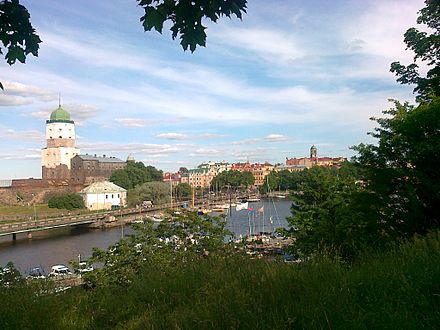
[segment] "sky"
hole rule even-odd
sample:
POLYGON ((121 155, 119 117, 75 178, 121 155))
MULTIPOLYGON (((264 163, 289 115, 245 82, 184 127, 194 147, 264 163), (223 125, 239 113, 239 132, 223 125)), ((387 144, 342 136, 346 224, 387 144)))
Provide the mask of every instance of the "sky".
POLYGON ((32 23, 42 41, 38 57, 29 56, 25 64, 17 63, 10 67, 4 60, 0 62, 0 79, 6 90, 0 93, 0 179, 41 177, 41 149, 45 147, 45 121, 58 106, 58 94, 63 108, 69 111, 76 125, 76 146, 84 153, 118 157, 124 160, 131 154, 137 160, 165 171, 176 171, 181 167, 193 168, 205 161, 284 163, 286 158, 307 156, 311 145, 317 145, 319 156, 353 156, 352 145, 375 142, 367 133, 376 126, 370 118, 391 107, 389 99, 414 102, 413 87, 399 85, 389 69, 391 62, 411 63, 413 53, 404 49, 403 34, 408 28, 416 25, 417 12, 424 6, 423 0, 273 0, 250 0, 243 20, 223 18, 216 24, 207 22, 207 46, 198 48, 194 53, 183 51, 178 40, 172 40, 168 24, 162 33, 144 32, 140 20, 144 10, 133 0, 91 1, 21 0, 30 12, 32 23))

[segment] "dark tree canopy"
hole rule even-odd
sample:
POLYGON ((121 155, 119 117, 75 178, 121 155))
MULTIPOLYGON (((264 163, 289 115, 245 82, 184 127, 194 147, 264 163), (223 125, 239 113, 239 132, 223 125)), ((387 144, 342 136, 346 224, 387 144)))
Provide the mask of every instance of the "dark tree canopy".
POLYGON ((140 18, 145 31, 149 31, 154 29, 160 33, 162 33, 164 22, 171 21, 171 26, 172 38, 180 37, 180 43, 185 51, 189 48, 193 53, 197 46, 206 46, 206 27, 202 23, 202 19, 208 19, 215 23, 222 16, 230 17, 234 15, 241 20, 242 13, 246 13, 247 0, 137 0, 140 6, 144 8, 146 14, 140 18))
POLYGON ((80 209, 85 207, 84 202, 82 198, 79 194, 67 194, 63 195, 60 195, 51 197, 48 202, 49 209, 50 208, 64 209, 71 210, 76 209, 80 209))
POLYGON ((110 181, 126 189, 130 189, 142 184, 146 182, 157 181, 163 181, 163 174, 161 170, 157 170, 154 166, 146 166, 141 162, 128 162, 124 169, 114 171, 110 177, 110 181))
POLYGON ((413 27, 407 30, 403 37, 408 49, 412 50, 415 54, 413 63, 406 66, 396 62, 391 63, 391 72, 394 72, 398 77, 397 82, 404 84, 416 84, 414 92, 418 94, 418 101, 424 101, 428 100, 434 96, 440 96, 440 0, 425 0, 426 6, 420 10, 420 15, 417 20, 417 24, 424 24, 429 28, 430 34, 413 27), (420 76, 419 65, 415 62, 418 60, 424 62, 429 68, 425 77, 420 76))
POLYGON ((178 198, 186 198, 191 197, 192 193, 192 187, 187 183, 178 183, 176 187, 176 193, 178 198))
MULTIPOLYGON (((28 53, 38 57, 39 42, 41 43, 39 36, 35 33, 35 29, 31 25, 29 12, 25 7, 19 4, 19 0, 6 0, 0 2, 0 39, 2 43, 2 47, 0 47, 0 54, 4 54, 5 50, 3 48, 7 49, 5 56, 6 61, 10 65, 14 64, 17 60, 24 64, 28 53)), ((3 86, 0 81, 0 88, 3 89, 3 86)))
POLYGON ((234 170, 229 170, 231 171, 226 171, 222 172, 212 179, 211 186, 216 186, 219 188, 232 187, 236 188, 241 187, 248 187, 254 184, 255 180, 251 172, 242 172, 234 170))

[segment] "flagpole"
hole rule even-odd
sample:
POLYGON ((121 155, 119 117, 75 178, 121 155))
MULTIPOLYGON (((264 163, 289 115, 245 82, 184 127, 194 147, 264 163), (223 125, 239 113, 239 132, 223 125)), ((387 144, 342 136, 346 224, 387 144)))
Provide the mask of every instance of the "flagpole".
POLYGON ((248 217, 249 231, 249 238, 251 238, 252 233, 251 231, 251 227, 250 214, 251 211, 248 211, 248 217))

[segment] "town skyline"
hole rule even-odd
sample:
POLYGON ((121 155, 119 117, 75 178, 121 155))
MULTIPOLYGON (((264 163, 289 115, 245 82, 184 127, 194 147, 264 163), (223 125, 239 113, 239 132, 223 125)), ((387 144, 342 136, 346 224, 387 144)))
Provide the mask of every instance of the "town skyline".
POLYGON ((413 101, 412 87, 398 85, 393 74, 388 72, 392 61, 411 62, 412 54, 404 50, 403 33, 415 23, 418 10, 423 7, 423 1, 390 1, 344 2, 304 1, 267 3, 263 1, 250 2, 243 21, 223 19, 217 24, 208 24, 207 48, 198 48, 195 53, 183 52, 177 41, 171 40, 169 31, 144 33, 140 24, 141 8, 123 1, 116 1, 111 4, 80 1, 67 5, 47 1, 21 1, 30 11, 32 23, 43 41, 38 58, 29 57, 25 66, 18 63, 11 67, 2 62, 2 82, 6 90, 0 94, 0 179, 41 177, 41 149, 45 146, 44 129, 45 121, 57 106, 60 93, 63 108, 70 112, 77 126, 77 145, 82 153, 114 156, 124 160, 131 153, 137 160, 167 172, 175 172, 181 167, 193 168, 206 161, 269 163, 283 163, 286 157, 304 157, 313 143, 318 147, 320 156, 349 157, 354 154, 348 147, 359 143, 373 141, 365 134, 375 126, 368 118, 390 107, 389 98, 413 101))

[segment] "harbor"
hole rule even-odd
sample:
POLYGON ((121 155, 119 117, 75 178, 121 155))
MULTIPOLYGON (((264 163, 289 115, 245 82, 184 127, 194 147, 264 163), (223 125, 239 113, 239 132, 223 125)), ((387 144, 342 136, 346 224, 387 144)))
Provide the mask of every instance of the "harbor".
MULTIPOLYGON (((92 229, 85 226, 63 227, 50 230, 37 231, 33 233, 32 239, 28 239, 26 233, 17 234, 15 242, 10 236, 0 236, 0 265, 4 266, 7 262, 11 261, 23 275, 27 274, 32 267, 39 267, 48 273, 51 266, 57 264, 69 265, 69 261, 78 260, 78 254, 85 260, 91 256, 94 248, 106 249, 123 237, 134 233, 132 227, 124 221, 114 223, 112 228, 106 228, 92 229)), ((231 207, 225 216, 227 221, 226 228, 233 233, 237 239, 246 237, 250 232, 254 234, 262 232, 274 231, 278 228, 287 226, 286 218, 290 215, 291 202, 288 200, 264 199, 257 202, 249 202, 249 206, 253 210, 243 210, 237 211, 235 207, 231 207), (262 213, 257 211, 263 207, 265 211, 264 218, 262 213)), ((218 212, 213 215, 220 215, 218 212)))

